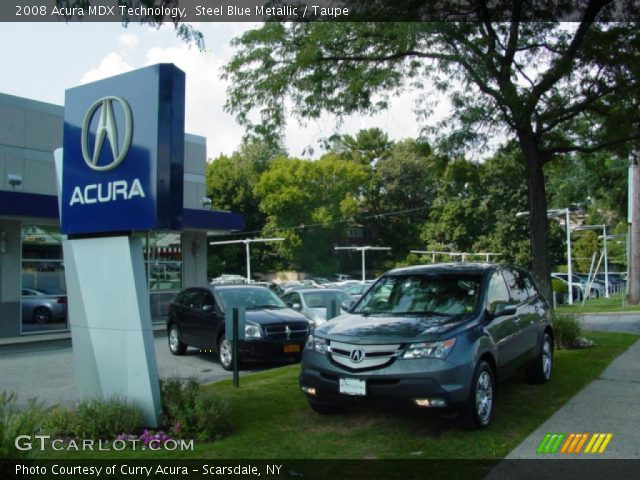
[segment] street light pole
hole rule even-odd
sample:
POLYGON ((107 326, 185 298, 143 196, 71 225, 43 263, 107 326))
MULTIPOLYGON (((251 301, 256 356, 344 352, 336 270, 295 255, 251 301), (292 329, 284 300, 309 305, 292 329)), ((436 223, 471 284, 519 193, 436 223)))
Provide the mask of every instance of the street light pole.
POLYGON ((366 279, 365 273, 366 261, 366 251, 373 250, 382 250, 387 251, 392 249, 388 247, 362 246, 360 247, 334 247, 334 250, 350 250, 361 251, 362 278, 362 283, 364 283, 366 279))
POLYGON ((251 271, 250 248, 250 244, 260 242, 264 243, 265 242, 282 241, 286 239, 282 238, 254 238, 250 239, 248 238, 246 239, 225 241, 211 242, 208 244, 213 245, 240 244, 245 244, 246 260, 246 270, 247 282, 251 282, 251 271))

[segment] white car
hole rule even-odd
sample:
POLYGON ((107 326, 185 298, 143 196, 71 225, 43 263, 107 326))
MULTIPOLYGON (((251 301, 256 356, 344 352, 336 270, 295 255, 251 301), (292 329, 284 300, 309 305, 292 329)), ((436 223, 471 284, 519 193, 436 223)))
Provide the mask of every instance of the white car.
POLYGON ((327 309, 330 304, 331 300, 336 299, 339 307, 339 314, 346 310, 346 306, 351 305, 354 301, 345 291, 337 289, 302 289, 285 293, 282 298, 288 307, 300 312, 316 327, 325 322, 327 318, 327 309))

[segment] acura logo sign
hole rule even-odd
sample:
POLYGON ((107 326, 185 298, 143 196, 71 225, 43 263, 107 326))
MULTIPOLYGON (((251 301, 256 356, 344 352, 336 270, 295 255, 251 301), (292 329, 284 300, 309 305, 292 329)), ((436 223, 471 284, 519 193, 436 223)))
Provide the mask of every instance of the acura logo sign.
POLYGON ((350 358, 353 363, 358 363, 362 362, 365 356, 365 352, 361 349, 353 349, 350 354, 350 358))
POLYGON ((96 171, 108 171, 117 167, 125 158, 131 146, 133 130, 133 124, 130 106, 123 98, 115 96, 109 96, 97 100, 86 112, 82 126, 81 147, 84 160, 89 167, 96 171), (100 156, 105 139, 109 142, 112 155, 112 161, 105 164, 99 164, 100 156), (119 133, 114 110, 114 103, 118 103, 124 114, 124 131, 119 133), (99 116, 93 149, 89 146, 90 128, 93 118, 99 111, 99 116), (118 133, 123 134, 123 140, 121 145, 118 133))

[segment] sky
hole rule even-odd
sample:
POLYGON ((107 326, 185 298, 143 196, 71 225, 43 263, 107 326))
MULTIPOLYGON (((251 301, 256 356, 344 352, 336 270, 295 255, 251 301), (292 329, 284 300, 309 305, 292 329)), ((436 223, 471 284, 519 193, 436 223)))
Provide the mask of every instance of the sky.
MULTIPOLYGON (((68 88, 157 63, 173 63, 186 72, 186 132, 207 137, 208 158, 214 158, 221 154, 229 155, 239 147, 244 132, 232 115, 224 112, 227 85, 220 77, 221 69, 231 57, 234 51, 229 42, 248 28, 255 28, 258 24, 242 23, 203 23, 194 25, 204 34, 206 46, 203 52, 176 37, 173 26, 167 25, 158 29, 144 25, 130 25, 126 28, 115 22, 95 23, 72 23, 54 22, 36 24, 14 23, 0 24, 3 66, 0 78, 0 93, 18 96, 60 105, 64 105, 64 92, 68 88)), ((379 127, 395 140, 418 137, 421 126, 417 124, 412 107, 419 92, 407 92, 393 98, 389 110, 372 116, 354 116, 347 119, 338 127, 335 117, 326 115, 318 121, 300 125, 296 119, 288 119, 284 142, 291 156, 302 157, 308 146, 315 150, 312 159, 320 154, 319 141, 335 133, 355 133, 361 129, 379 127)))

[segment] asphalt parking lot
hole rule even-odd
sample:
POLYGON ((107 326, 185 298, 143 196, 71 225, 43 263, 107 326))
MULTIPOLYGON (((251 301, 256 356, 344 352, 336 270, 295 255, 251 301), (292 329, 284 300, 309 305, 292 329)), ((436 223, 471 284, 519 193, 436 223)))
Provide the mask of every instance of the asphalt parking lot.
MULTIPOLYGON (((31 397, 44 402, 46 406, 58 404, 72 406, 77 402, 75 385, 72 346, 69 340, 60 341, 28 344, 12 346, 3 346, 0 350, 0 391, 15 391, 18 395, 18 404, 25 405, 31 397)), ((190 348, 184 356, 174 356, 168 351, 166 333, 156 332, 154 343, 159 376, 163 378, 177 376, 185 378, 194 377, 201 383, 208 383, 232 377, 231 372, 226 372, 219 364, 215 353, 202 353, 190 348)), ((279 365, 249 364, 250 370, 241 370, 241 374, 263 369, 279 365)))

